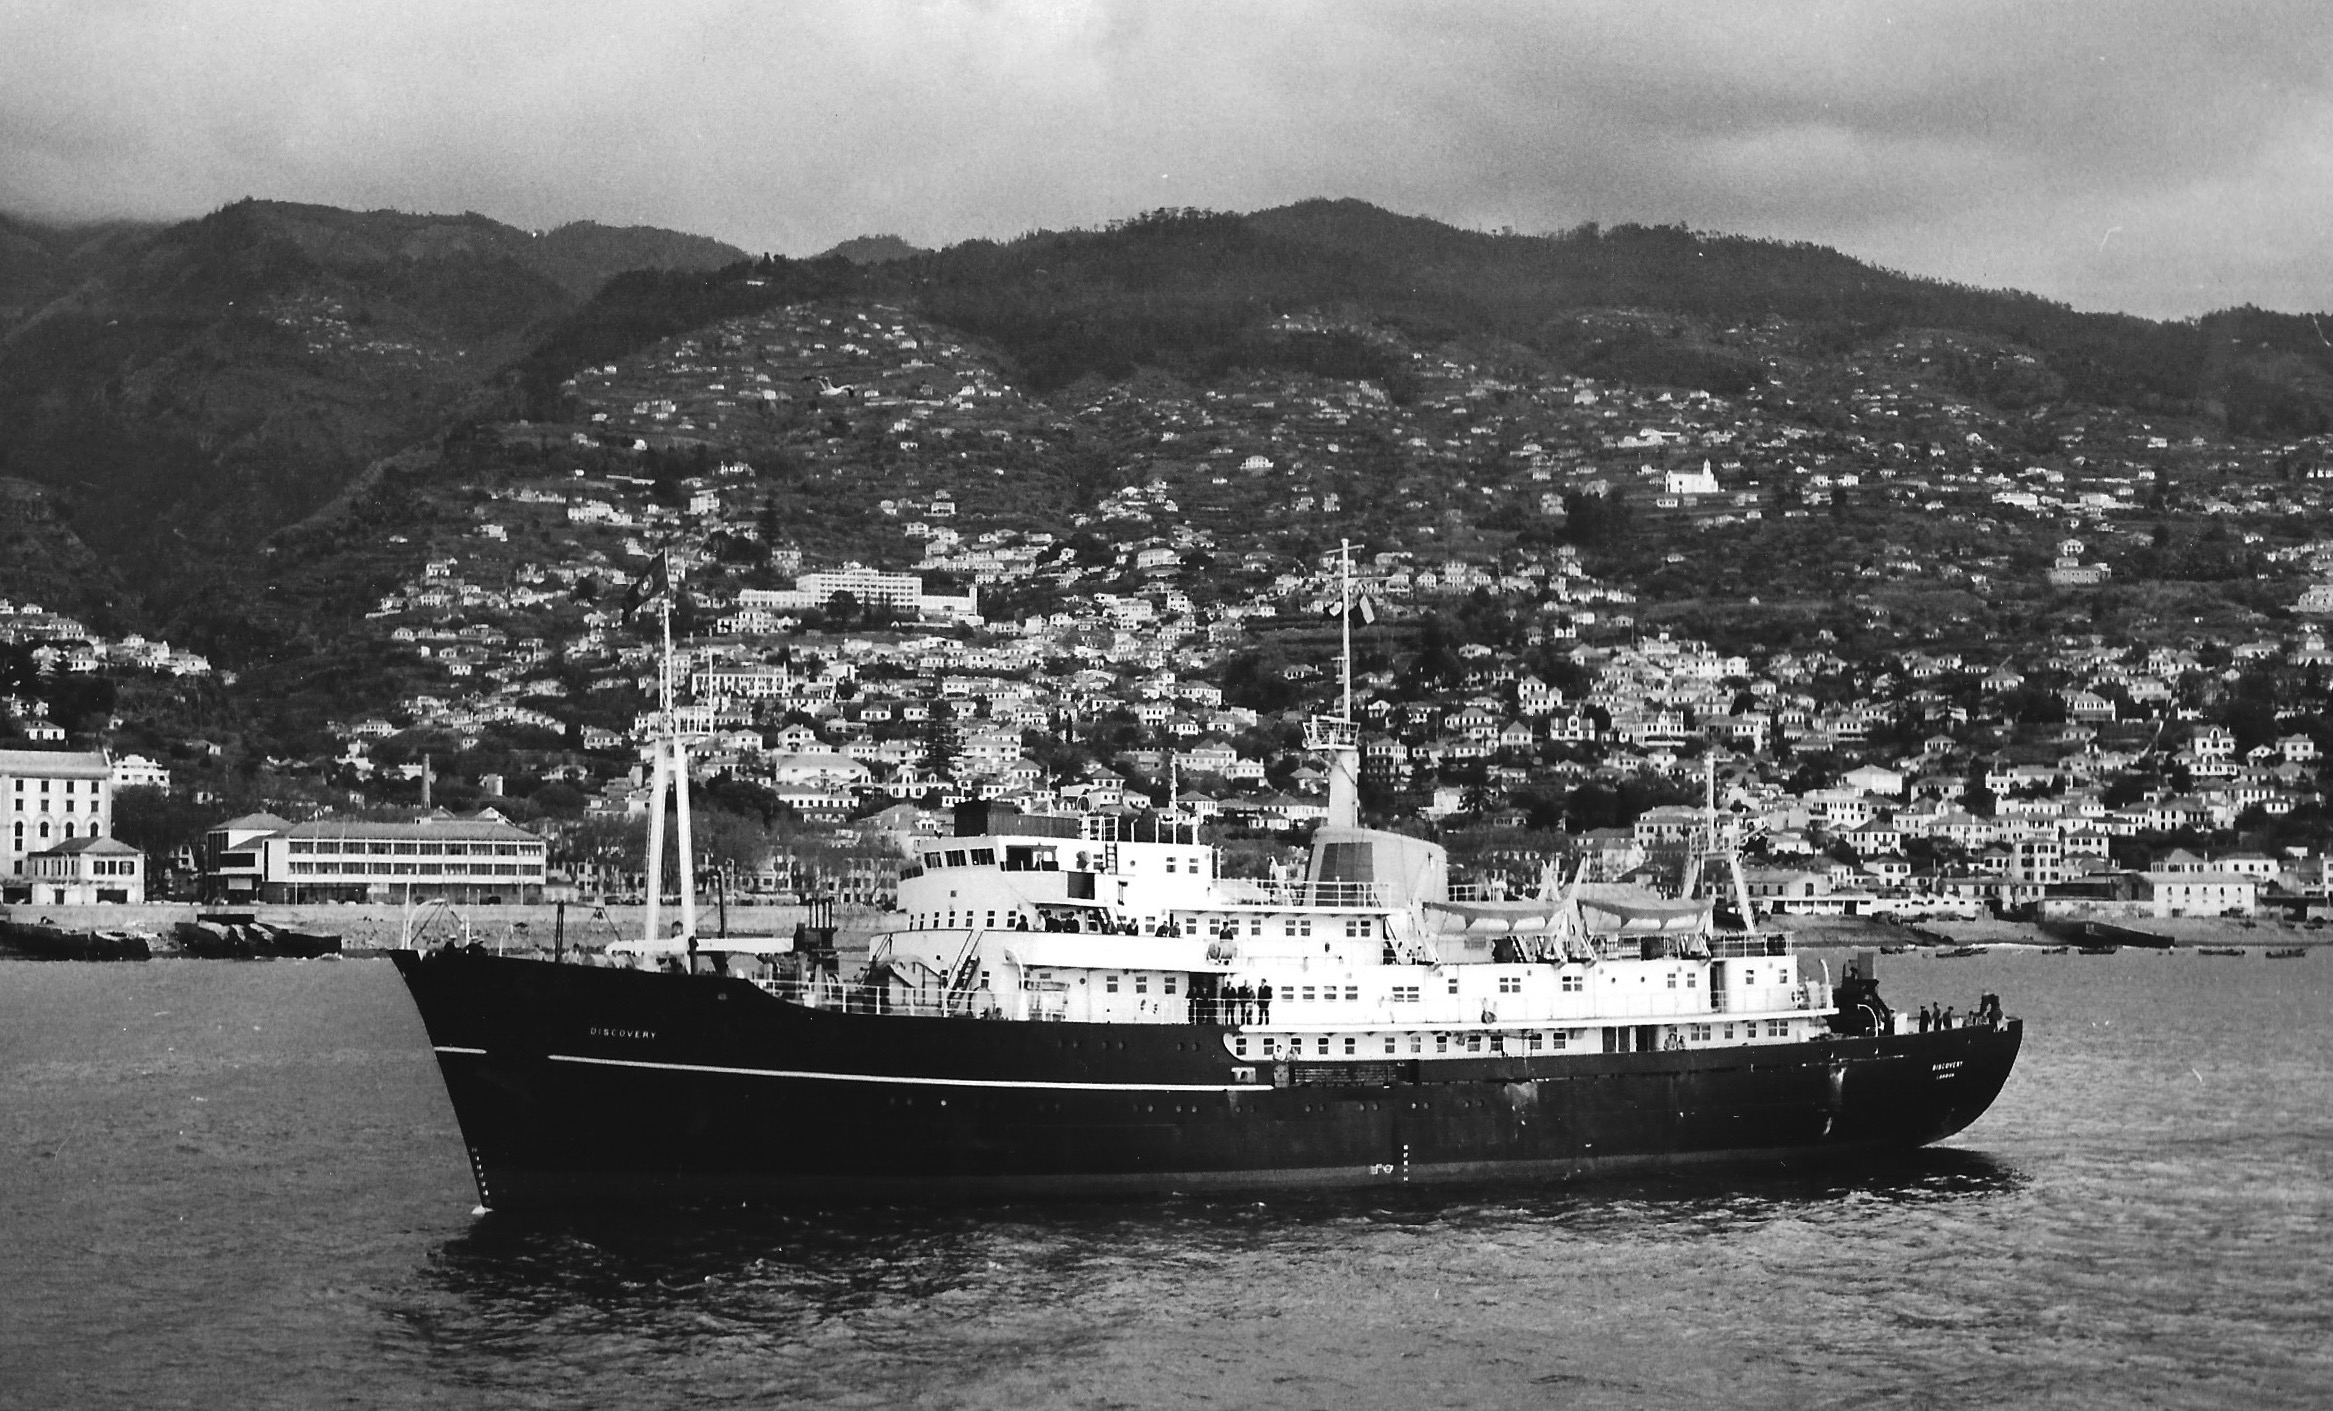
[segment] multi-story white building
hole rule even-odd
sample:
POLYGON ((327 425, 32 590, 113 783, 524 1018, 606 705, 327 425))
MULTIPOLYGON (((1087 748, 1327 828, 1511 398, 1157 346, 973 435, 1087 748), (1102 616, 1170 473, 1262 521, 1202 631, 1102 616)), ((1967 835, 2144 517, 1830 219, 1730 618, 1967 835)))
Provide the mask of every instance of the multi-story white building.
POLYGON ((172 777, 168 769, 141 755, 133 754, 114 760, 111 767, 111 781, 114 789, 137 787, 155 788, 166 794, 172 789, 172 777))
POLYGON ((269 815, 252 815, 220 825, 208 835, 206 894, 217 900, 285 902, 380 901, 438 898, 469 904, 540 902, 546 878, 546 841, 487 812, 471 819, 440 816, 409 822, 322 820, 293 824, 269 815))
POLYGON ((102 752, 0 750, 0 809, 5 809, 4 823, 0 823, 0 879, 20 887, 27 875, 26 857, 79 838, 112 836, 113 767, 102 752))

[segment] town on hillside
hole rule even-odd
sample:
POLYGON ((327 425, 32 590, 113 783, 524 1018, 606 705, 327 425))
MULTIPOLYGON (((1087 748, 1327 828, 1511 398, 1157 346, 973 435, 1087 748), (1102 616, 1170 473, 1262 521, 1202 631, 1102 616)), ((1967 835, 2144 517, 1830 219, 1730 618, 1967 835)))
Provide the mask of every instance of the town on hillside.
MULTIPOLYGON (((738 895, 887 901, 915 846, 966 799, 1083 816, 1170 807, 1205 821, 1241 867, 1280 866, 1325 811, 1325 772, 1302 748, 1302 720, 1341 707, 1340 616, 1350 617, 1366 809, 1374 822, 1436 834, 1474 879, 1528 891, 1559 877, 1662 879, 1710 807, 1750 839, 1752 897, 1771 911, 1906 916, 2021 914, 2316 916, 2330 908, 2321 774, 2333 742, 2323 621, 2333 614, 2333 461, 2324 438, 2258 442, 2118 409, 2023 411, 2032 358, 1970 335, 1901 333, 1842 357, 1815 360, 1779 325, 1709 331, 1761 384, 1727 391, 1588 378, 1367 322, 1286 314, 1267 333, 1313 353, 1196 382, 1150 373, 1030 393, 994 350, 896 306, 826 300, 731 318, 572 374, 557 419, 476 423, 412 466, 394 466, 328 530, 271 542, 276 590, 340 615, 308 648, 235 671, 138 636, 109 641, 33 604, 0 603, 0 793, 12 798, 8 901, 135 899, 91 837, 134 856, 138 896, 285 900, 627 898, 641 888, 663 620, 625 607, 649 575, 670 574, 678 726, 691 745, 705 866, 738 895), (474 831, 485 871, 329 868, 306 842, 362 822, 425 845, 474 831)), ((1638 336, 1655 320, 1615 311, 1582 333, 1638 336)))

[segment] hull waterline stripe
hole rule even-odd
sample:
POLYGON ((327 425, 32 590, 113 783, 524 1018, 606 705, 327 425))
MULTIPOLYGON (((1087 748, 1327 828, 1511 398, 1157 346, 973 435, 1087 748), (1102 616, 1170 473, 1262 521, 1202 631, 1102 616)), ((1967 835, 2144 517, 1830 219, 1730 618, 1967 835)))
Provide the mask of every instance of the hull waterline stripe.
MULTIPOLYGON (((571 1055, 550 1054, 550 1061, 622 1068, 764 1078, 942 1087, 1140 1092, 1227 1092, 1269 1090, 1269 1084, 1205 1084, 1127 1083, 981 1079, 862 1074, 703 1065, 571 1055)), ((484 1049, 440 1045, 437 1052, 484 1056, 484 1049)))

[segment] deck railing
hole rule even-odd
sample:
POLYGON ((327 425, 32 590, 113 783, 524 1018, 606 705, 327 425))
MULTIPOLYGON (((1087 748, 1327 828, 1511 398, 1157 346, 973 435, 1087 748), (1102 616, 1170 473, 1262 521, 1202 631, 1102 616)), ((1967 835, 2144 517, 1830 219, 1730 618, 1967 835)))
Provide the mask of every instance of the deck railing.
POLYGON ((1367 882, 1242 879, 1230 879, 1221 884, 1227 901, 1236 906, 1273 906, 1299 908, 1367 909, 1386 906, 1387 891, 1383 884, 1367 882))

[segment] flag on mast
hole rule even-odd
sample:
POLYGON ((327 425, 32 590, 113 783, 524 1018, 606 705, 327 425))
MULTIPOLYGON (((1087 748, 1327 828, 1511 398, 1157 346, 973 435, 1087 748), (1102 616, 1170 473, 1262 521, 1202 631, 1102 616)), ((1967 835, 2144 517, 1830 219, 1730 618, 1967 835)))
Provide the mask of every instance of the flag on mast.
POLYGON ((648 568, 644 569, 627 589, 622 611, 623 620, 629 622, 645 609, 669 602, 673 587, 668 556, 660 552, 648 568))
POLYGON ((1345 591, 1331 598, 1323 610, 1324 616, 1334 619, 1347 614, 1355 614, 1363 625, 1374 624, 1377 615, 1373 598, 1364 583, 1356 581, 1345 591))

